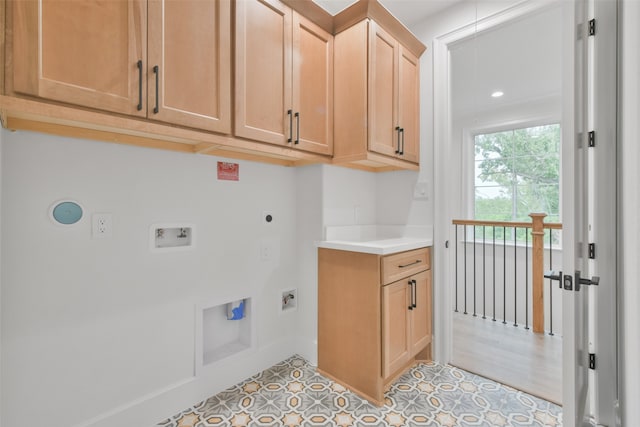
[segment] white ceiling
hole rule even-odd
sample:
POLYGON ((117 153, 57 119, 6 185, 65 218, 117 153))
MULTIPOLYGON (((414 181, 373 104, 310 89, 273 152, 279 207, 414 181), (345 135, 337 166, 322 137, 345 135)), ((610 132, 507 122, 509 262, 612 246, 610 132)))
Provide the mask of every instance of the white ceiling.
POLYGON ((529 101, 552 97, 560 99, 562 62, 561 39, 562 16, 560 6, 539 12, 465 40, 451 48, 451 73, 452 113, 454 117, 467 115, 529 101), (505 93, 501 98, 492 98, 491 93, 498 90, 505 93))
MULTIPOLYGON (((433 15, 456 3, 461 0, 380 0, 378 1, 406 26, 408 27, 424 19, 429 16, 433 15)), ((312 0, 316 3, 332 14, 336 14, 350 5, 356 2, 356 0, 312 0)))

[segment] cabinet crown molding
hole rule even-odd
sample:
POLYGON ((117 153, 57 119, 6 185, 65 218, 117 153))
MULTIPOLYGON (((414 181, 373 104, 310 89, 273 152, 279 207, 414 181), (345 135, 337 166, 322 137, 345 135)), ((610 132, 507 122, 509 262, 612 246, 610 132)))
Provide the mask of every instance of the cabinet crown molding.
POLYGON ((327 12, 311 0, 281 0, 290 7, 308 18, 313 20, 326 30, 335 35, 365 19, 372 19, 381 26, 415 55, 420 57, 426 49, 426 46, 405 26, 395 17, 377 0, 360 0, 333 16, 327 12))

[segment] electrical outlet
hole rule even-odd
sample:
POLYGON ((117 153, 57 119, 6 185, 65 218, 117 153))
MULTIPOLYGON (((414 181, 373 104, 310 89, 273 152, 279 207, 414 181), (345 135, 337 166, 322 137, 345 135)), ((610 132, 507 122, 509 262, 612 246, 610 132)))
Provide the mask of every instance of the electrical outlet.
POLYGON ((92 236, 94 239, 105 238, 110 238, 112 235, 112 214, 108 213, 97 213, 92 215, 92 236))
POLYGON ((263 261, 270 261, 272 257, 273 248, 271 244, 266 241, 262 241, 260 247, 260 259, 263 261))

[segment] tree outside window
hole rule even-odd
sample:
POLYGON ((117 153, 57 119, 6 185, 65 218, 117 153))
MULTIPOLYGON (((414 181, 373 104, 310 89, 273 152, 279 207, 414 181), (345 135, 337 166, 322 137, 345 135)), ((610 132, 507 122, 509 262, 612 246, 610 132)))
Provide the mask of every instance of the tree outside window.
MULTIPOLYGON (((560 124, 538 126, 486 134, 475 135, 475 181, 474 185, 475 201, 474 205, 475 219, 493 221, 530 221, 529 212, 543 212, 547 214, 544 222, 560 222, 559 204, 560 196, 560 124)), ((524 229, 522 239, 519 232, 517 240, 525 240, 524 229)))

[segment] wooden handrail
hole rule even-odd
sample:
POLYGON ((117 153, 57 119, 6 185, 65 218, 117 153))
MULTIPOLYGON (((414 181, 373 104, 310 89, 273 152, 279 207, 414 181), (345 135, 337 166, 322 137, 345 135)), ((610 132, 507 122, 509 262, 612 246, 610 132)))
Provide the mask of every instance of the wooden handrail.
POLYGON ((533 331, 537 333, 544 333, 544 294, 543 290, 544 274, 544 241, 545 229, 562 229, 562 223, 544 223, 544 219, 547 215, 543 213, 530 213, 531 222, 486 221, 482 220, 462 220, 456 219, 452 220, 453 225, 475 226, 481 226, 531 229, 532 241, 532 295, 533 317, 533 331))
MULTIPOLYGON (((458 225, 487 226, 501 227, 514 228, 512 227, 521 228, 532 228, 532 222, 520 222, 498 221, 472 220, 453 219, 451 224, 458 225)), ((542 228, 549 229, 562 229, 562 223, 544 223, 542 228)))

